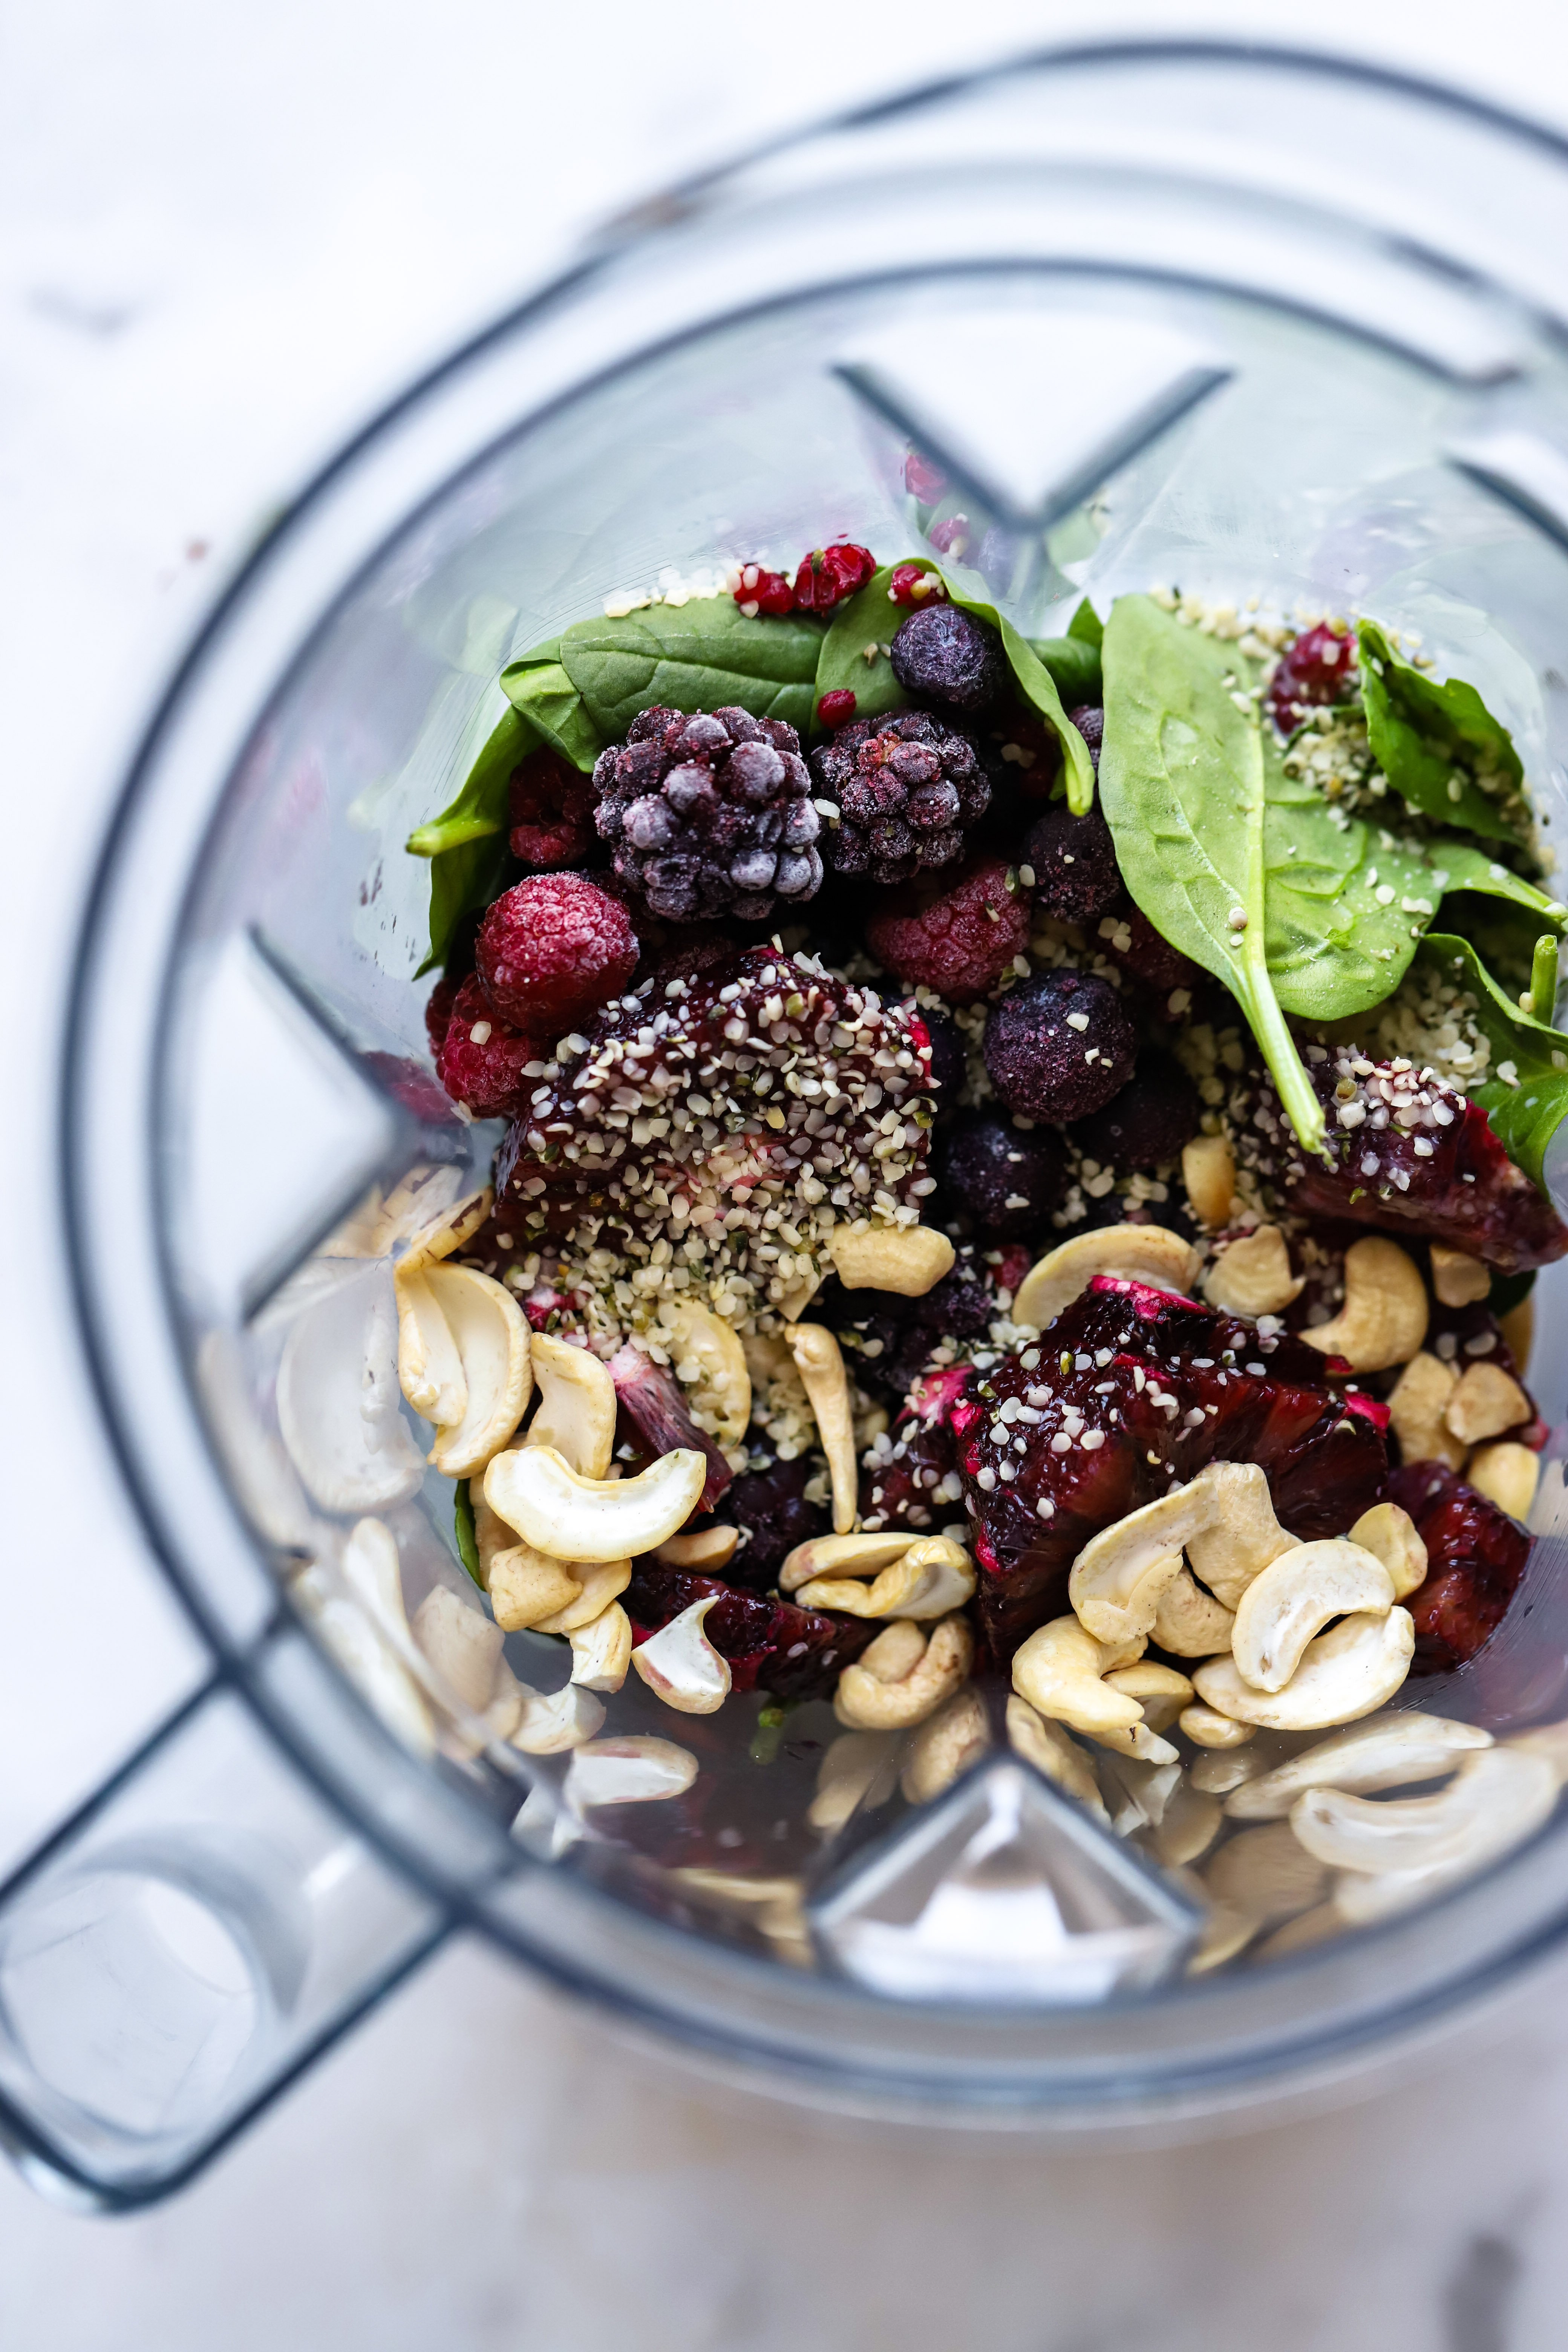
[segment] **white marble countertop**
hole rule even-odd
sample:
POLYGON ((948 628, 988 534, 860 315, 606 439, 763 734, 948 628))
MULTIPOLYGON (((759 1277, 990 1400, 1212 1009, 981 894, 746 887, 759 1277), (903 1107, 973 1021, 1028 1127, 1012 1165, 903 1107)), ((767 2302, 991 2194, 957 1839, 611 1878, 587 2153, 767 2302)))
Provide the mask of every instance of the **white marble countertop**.
MULTIPOLYGON (((193 1648, 145 1558, 92 1422, 68 1329, 50 1207, 53 1091, 66 954, 93 842, 135 723, 205 595, 278 499, 393 384, 563 257, 584 225, 644 188, 823 108, 1020 45, 1126 30, 1222 30, 1345 47, 1448 78, 1568 125, 1568 14, 1540 0, 1320 0, 1307 16, 1275 0, 982 0, 976 8, 818 0, 745 13, 720 0, 555 10, 468 0, 443 12, 397 0, 275 0, 263 11, 63 0, 9 16, 0 88, 0 653, 5 681, 7 1150, 0 1178, 8 1344, 0 1360, 12 1462, 5 1640, 0 1645, 0 1865, 58 1820, 189 1683, 193 1648)), ((1010 2352, 1119 2352, 1155 2337, 1173 2352, 1559 2352, 1568 2042, 1563 1977, 1523 1994, 1481 2043, 1468 2036, 1354 2106, 1196 2147, 1108 2155, 966 2140, 921 2147, 717 2097, 678 2071, 651 2069, 485 1950, 453 1947, 290 2095, 183 2198, 130 2221, 91 2223, 47 2208, 0 2170, 0 2342, 18 2352, 421 2350, 428 2343, 535 2352, 763 2352, 805 2341, 839 2352, 985 2344, 1010 2352)))

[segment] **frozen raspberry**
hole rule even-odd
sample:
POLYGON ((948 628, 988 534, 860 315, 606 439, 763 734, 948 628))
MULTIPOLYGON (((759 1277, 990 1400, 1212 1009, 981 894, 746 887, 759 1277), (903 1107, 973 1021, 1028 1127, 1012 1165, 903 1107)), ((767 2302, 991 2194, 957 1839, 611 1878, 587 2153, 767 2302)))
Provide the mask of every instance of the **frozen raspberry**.
POLYGON ((509 789, 511 855, 521 863, 537 869, 552 871, 581 865, 594 847, 593 816, 595 798, 592 782, 547 747, 532 753, 513 772, 509 789))
POLYGON ((1072 816, 1064 801, 1054 804, 1032 824, 1024 843, 1021 861, 1032 869, 1037 906, 1062 920, 1083 925, 1103 912, 1121 896, 1123 886, 1110 830, 1098 803, 1084 816, 1072 816))
POLYGON ((837 802, 842 820, 828 845, 836 871, 889 886, 910 879, 920 869, 949 866, 963 854, 965 830, 978 823, 990 803, 990 790, 971 738, 925 712, 907 711, 847 724, 811 754, 811 769, 821 792, 837 802))
POLYGON ((1351 701, 1358 689, 1357 644, 1353 634, 1321 624, 1296 637, 1275 668, 1268 691, 1268 705, 1279 730, 1288 737, 1300 725, 1308 709, 1351 701))
POLYGON ((917 562, 907 562, 895 566, 889 579, 888 591, 889 601, 904 608, 917 607, 933 600, 940 601, 945 598, 946 591, 939 573, 926 565, 917 562))
POLYGON ((1101 705, 1078 706, 1068 713, 1068 719, 1080 735, 1089 754, 1097 776, 1103 743, 1105 713, 1101 705))
POLYGON ((1037 976, 1005 996, 988 1014, 983 1041, 985 1064, 997 1095, 1015 1112, 1055 1123, 1070 1123, 1099 1110, 1124 1087, 1132 1075, 1137 1052, 1137 1034, 1113 988, 1102 978, 1065 969, 1037 976))
POLYGON ((945 602, 916 609, 902 622, 891 640, 890 659, 895 677, 905 693, 964 712, 979 711, 996 698, 1009 673, 998 633, 966 611, 945 602))
POLYGON ((1375 1063, 1348 1047, 1308 1062, 1309 1076, 1327 1115, 1327 1163, 1302 1154, 1268 1074, 1253 1074, 1238 1091, 1233 1121, 1243 1159, 1279 1190, 1292 1211, 1445 1243, 1509 1274, 1552 1263, 1568 1249, 1568 1231, 1545 1195, 1506 1155, 1481 1109, 1433 1074, 1401 1060, 1375 1063))
POLYGON ((480 926, 476 949, 479 976, 491 1008, 515 1025, 557 1034, 589 1014, 625 987, 637 965, 639 948, 625 907, 585 875, 568 873, 531 877, 513 886, 490 906, 480 926))
POLYGON ((794 591, 787 573, 765 570, 753 562, 742 567, 740 582, 733 593, 734 601, 743 614, 752 619, 762 614, 781 618, 794 610, 794 591))
POLYGON ((719 1601, 703 1620, 703 1630, 714 1648, 730 1662, 732 1688, 740 1693, 758 1687, 780 1696, 804 1696, 830 1694, 843 1667, 859 1654, 878 1630, 874 1622, 806 1610, 734 1587, 720 1578, 680 1571, 645 1556, 635 1563, 632 1580, 620 1598, 633 1627, 634 1642, 640 1642, 697 1601, 714 1594, 719 1601))
POLYGON ((437 1058, 438 1076, 448 1095, 481 1118, 514 1117, 526 1098, 528 1084, 522 1074, 526 1064, 542 1059, 541 1044, 500 1018, 486 997, 478 976, 471 974, 456 992, 444 1040, 437 1058))
POLYGON ((1429 1553, 1426 1581, 1404 1601, 1415 1620, 1416 1639, 1413 1675, 1432 1674, 1461 1664, 1476 1655, 1503 1619, 1523 1574, 1531 1551, 1531 1537, 1521 1526, 1441 1464, 1430 1462, 1405 1465, 1391 1475, 1389 1496, 1410 1514, 1429 1553))
POLYGON ((599 800, 595 821, 599 834, 612 847, 617 878, 654 915, 677 923, 732 914, 748 922, 770 919, 779 899, 795 902, 812 898, 821 883, 824 866, 815 845, 821 827, 795 730, 784 721, 755 719, 735 706, 690 716, 656 706, 633 719, 626 743, 606 748, 593 772, 599 800))
POLYGON ((831 729, 837 729, 855 718, 858 698, 852 690, 837 688, 823 695, 817 702, 817 717, 823 725, 831 729))
POLYGON ((995 857, 978 859, 938 896, 930 887, 903 888, 866 923, 866 939, 872 952, 907 985, 923 984, 956 1005, 971 1004, 984 995, 1028 945, 1031 898, 1013 869, 995 857))
POLYGON ((432 1057, 438 1059, 446 1040, 460 983, 455 977, 444 973, 436 982, 425 1008, 425 1023, 432 1057))
POLYGON ((723 1521, 749 1532, 749 1538, 732 1557, 726 1570, 726 1580, 734 1585, 764 1591, 774 1588, 784 1557, 798 1545, 830 1531, 832 1519, 826 1507, 805 1499, 805 1486, 818 1474, 819 1465, 807 1455, 790 1461, 780 1461, 736 1478, 723 1498, 721 1514, 723 1521))
POLYGON ((970 1220, 977 1241, 987 1247, 1037 1233, 1066 1194, 1068 1165, 1057 1137, 1047 1129, 1020 1129, 1005 1114, 981 1111, 963 1115, 939 1154, 938 1171, 949 1202, 970 1220))
POLYGON ((825 614, 857 593, 869 581, 878 566, 870 551, 852 543, 840 542, 813 551, 803 560, 796 575, 793 594, 795 610, 825 614))
POLYGON ((967 1076, 967 1048, 955 1023, 949 1014, 927 1003, 913 1017, 926 1032, 930 1048, 930 1077, 940 1110, 955 1105, 967 1076))
POLYGON ((1151 1051, 1142 1055, 1131 1081, 1103 1108, 1074 1126, 1074 1138, 1085 1154, 1115 1170, 1149 1171, 1173 1163, 1199 1129, 1202 1106, 1194 1086, 1173 1056, 1151 1051))

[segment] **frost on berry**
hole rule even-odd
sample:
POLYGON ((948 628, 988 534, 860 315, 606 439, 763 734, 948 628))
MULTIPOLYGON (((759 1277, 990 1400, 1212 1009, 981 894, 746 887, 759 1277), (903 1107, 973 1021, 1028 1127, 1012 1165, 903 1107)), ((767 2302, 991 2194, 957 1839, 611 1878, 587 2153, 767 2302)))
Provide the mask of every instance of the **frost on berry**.
POLYGON ((490 1006, 504 1019, 536 1031, 556 1032, 594 1009, 631 978, 640 950, 625 907, 586 875, 567 873, 533 876, 513 886, 489 907, 480 925, 475 950, 479 976, 490 1006))
POLYGON ((1029 944, 1031 898, 1014 868, 994 857, 983 857, 970 864, 952 883, 907 886, 882 903, 865 926, 869 950, 908 985, 923 984, 956 1005, 968 1005, 986 994, 1029 944))
POLYGON ((749 922, 768 919, 781 902, 803 902, 816 894, 824 868, 816 845, 821 826, 795 730, 784 720, 758 719, 734 706, 689 716, 658 706, 634 719, 624 744, 608 746, 595 765, 596 830, 612 850, 616 877, 635 901, 667 921, 685 923, 732 915, 749 922))
POLYGON ((594 793, 591 781, 548 747, 531 752, 512 773, 509 787, 510 845, 512 856, 521 864, 539 870, 557 870, 581 865, 594 846, 593 817, 594 793))
POLYGON ((1100 916, 1122 895, 1123 884, 1110 828, 1098 802, 1086 815, 1074 817, 1064 802, 1054 804, 1035 821, 1025 839, 1021 860, 1033 871, 1036 906, 1064 921, 1084 924, 1100 916))
POLYGON ((1440 1463, 1409 1464, 1391 1474, 1390 1495, 1412 1517, 1429 1555, 1426 1579, 1404 1602, 1415 1619, 1416 1636, 1413 1675, 1431 1674, 1462 1664, 1478 1654, 1506 1613, 1529 1560, 1532 1539, 1520 1524, 1440 1463))
POLYGON ((844 1666, 855 1660, 879 1629, 875 1622, 807 1610, 734 1586, 721 1579, 679 1570, 647 1557, 638 1559, 621 1601, 632 1623, 634 1642, 640 1643, 687 1608, 713 1594, 719 1598, 702 1622, 707 1638, 730 1664, 732 1689, 740 1693, 759 1687, 783 1698, 830 1695, 844 1666))
POLYGON ((521 1108, 527 1088, 525 1066, 539 1060, 542 1049, 536 1039, 512 1027, 494 1012, 476 975, 470 975, 455 992, 437 1061, 437 1074, 447 1094, 479 1118, 511 1117, 521 1108))
POLYGON ((962 608, 944 602, 927 604, 902 621, 891 640, 890 661, 896 678, 907 694, 966 713, 981 711, 997 698, 1010 675, 999 633, 962 608))
POLYGON ((1309 709, 1347 702, 1354 698, 1359 686, 1356 640, 1353 634, 1321 624, 1298 635, 1278 663, 1268 688, 1268 706, 1280 733, 1289 735, 1300 726, 1309 709))
POLYGON ((1037 976, 1001 1000, 988 1014, 984 1037, 985 1065, 999 1098, 1014 1112, 1039 1120, 1068 1124, 1101 1108, 1131 1077, 1137 1049, 1137 1034, 1111 983, 1095 975, 1063 969, 1037 976))
POLYGON ((819 790, 838 803, 840 822, 828 845, 836 871, 890 886, 911 878, 922 869, 950 867, 963 854, 966 831, 985 815, 991 790, 970 737, 925 712, 907 711, 845 725, 812 753, 810 764, 819 790))

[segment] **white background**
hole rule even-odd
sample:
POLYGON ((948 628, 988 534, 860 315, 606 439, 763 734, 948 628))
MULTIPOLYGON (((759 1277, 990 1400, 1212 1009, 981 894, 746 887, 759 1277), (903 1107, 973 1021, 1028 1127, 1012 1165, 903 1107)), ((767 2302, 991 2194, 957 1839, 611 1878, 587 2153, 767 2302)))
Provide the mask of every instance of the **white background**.
MULTIPOLYGON (((146 1568, 93 1429, 66 1323, 51 1220, 52 1091, 65 960, 92 844, 134 724, 215 582, 310 465, 401 379, 563 258, 584 226, 650 186, 822 110, 1022 46, 1126 31, 1224 31, 1377 56, 1568 125, 1568 10, 1542 0, 1350 0, 1131 6, 1115 0, 579 1, 551 10, 516 0, 269 0, 264 8, 176 0, 52 0, 0 16, 0 857, 6 1085, 0 1155, 3 1400, 11 1495, 0 1649, 0 1861, 58 1819, 182 1688, 193 1667, 185 1635, 146 1568)), ((1121 2352, 1155 2336, 1173 2352, 1561 2352, 1568 2045, 1562 1980, 1524 1996, 1489 2046, 1429 2055, 1405 2084, 1346 2112, 1184 2152, 1061 2156, 1013 2147, 856 2144, 780 2111, 731 2108, 677 2075, 651 2074, 483 1951, 456 1950, 431 1969, 179 2201, 128 2222, 87 2223, 48 2210, 0 2173, 0 2343, 7 2352, 649 2352, 899 2351, 1121 2352)))

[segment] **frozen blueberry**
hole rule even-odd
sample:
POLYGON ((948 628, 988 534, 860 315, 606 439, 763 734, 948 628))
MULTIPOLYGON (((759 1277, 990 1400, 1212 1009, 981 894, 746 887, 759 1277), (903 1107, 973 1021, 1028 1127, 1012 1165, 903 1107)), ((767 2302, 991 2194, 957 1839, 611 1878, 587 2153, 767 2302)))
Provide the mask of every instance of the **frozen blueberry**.
POLYGON ((1057 1123, 1072 1123, 1100 1109, 1122 1089, 1133 1073, 1137 1043, 1134 1028, 1110 983, 1096 976, 1063 970, 1038 976, 1005 997, 988 1014, 983 1042, 985 1064, 997 1094, 1010 1109, 1034 1118, 1057 1123))
POLYGON ((977 1243, 990 1244, 1018 1240, 1037 1232, 1063 1198, 1067 1186, 1068 1162, 1056 1136, 1047 1129, 1019 1129, 1008 1117, 991 1111, 965 1114, 952 1132, 938 1162, 940 1178, 950 1203, 972 1220, 977 1243))
POLYGON ((1102 706, 1086 705, 1076 707, 1068 715, 1069 721, 1079 731, 1089 753, 1097 776, 1103 742, 1105 716, 1102 706))
POLYGON ((891 642, 890 664, 900 687, 911 695, 965 712, 980 710, 995 698, 1007 677, 1007 666, 997 633, 970 614, 943 602, 916 609, 900 625, 891 642))
POLYGON ((1151 1171, 1174 1162, 1200 1127, 1201 1105, 1194 1087, 1178 1063, 1170 1055, 1146 1051, 1129 1083, 1104 1108, 1074 1126, 1074 1137, 1086 1155, 1120 1171, 1151 1171))
POLYGON ((1071 815, 1065 802, 1056 803, 1034 823, 1026 837, 1021 861, 1034 872, 1035 906, 1065 921, 1085 924, 1104 912, 1120 898, 1123 887, 1110 831, 1098 803, 1082 817, 1071 815))
POLYGON ((930 1005, 921 1008, 919 1016, 927 1029, 931 1047, 931 1076, 939 1108, 947 1108, 955 1104, 963 1085, 967 1067, 967 1055, 964 1043, 956 1024, 949 1015, 930 1005))

